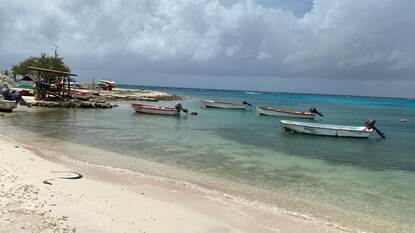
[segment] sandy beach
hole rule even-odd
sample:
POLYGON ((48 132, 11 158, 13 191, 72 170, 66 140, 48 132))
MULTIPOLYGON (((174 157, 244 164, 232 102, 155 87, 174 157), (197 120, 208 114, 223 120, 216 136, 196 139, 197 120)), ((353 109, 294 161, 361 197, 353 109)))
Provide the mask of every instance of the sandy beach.
POLYGON ((19 143, 6 139, 2 136, 0 140, 1 147, 0 152, 0 232, 180 232, 336 232, 345 232, 338 228, 287 214, 266 214, 254 209, 237 209, 225 201, 231 197, 221 199, 208 198, 197 195, 187 188, 185 183, 177 183, 161 184, 145 177, 136 179, 134 183, 125 182, 123 172, 107 171, 103 169, 59 163, 47 160, 43 158, 19 143), (74 176, 74 173, 56 173, 62 171, 72 171, 82 173, 84 178, 78 179, 62 179, 58 177, 74 176))
POLYGON ((415 27, 415 0, 390 1, 267 0, 105 1, 1 1, 0 73, 0 233, 106 233, 330 233, 415 233, 415 68, 415 33, 408 29, 415 27))

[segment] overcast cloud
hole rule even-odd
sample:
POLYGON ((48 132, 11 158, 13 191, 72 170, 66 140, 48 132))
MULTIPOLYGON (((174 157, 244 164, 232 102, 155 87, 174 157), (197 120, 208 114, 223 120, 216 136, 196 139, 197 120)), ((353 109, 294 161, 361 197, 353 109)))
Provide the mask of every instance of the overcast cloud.
POLYGON ((311 78, 336 80, 397 81, 407 82, 415 80, 415 0, 367 0, 261 1, 165 0, 85 1, 81 0, 63 1, 14 1, 0 0, 0 68, 41 52, 51 52, 54 44, 59 45, 59 51, 77 72, 112 71, 134 74, 138 72, 221 76, 268 76, 295 79, 311 78))

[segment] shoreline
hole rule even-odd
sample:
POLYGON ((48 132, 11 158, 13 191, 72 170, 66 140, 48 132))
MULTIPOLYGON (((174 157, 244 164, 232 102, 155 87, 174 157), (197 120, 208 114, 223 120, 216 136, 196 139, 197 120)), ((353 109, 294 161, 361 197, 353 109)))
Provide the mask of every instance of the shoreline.
MULTIPOLYGON (((0 135, 0 143, 6 148, 0 151, 1 157, 6 163, 21 167, 21 172, 8 170, 14 176, 19 178, 19 186, 29 185, 46 193, 40 194, 32 193, 28 196, 41 199, 56 192, 55 188, 66 195, 59 196, 61 204, 57 203, 55 209, 59 209, 69 204, 75 211, 66 213, 62 209, 58 211, 53 210, 48 218, 54 219, 62 226, 74 227, 81 232, 96 232, 98 227, 89 222, 60 220, 64 215, 69 219, 86 218, 90 215, 99 214, 75 204, 73 196, 86 196, 84 203, 104 209, 97 219, 103 225, 112 225, 114 221, 102 221, 114 216, 120 219, 130 219, 134 224, 127 225, 132 229, 138 225, 147 232, 170 232, 172 225, 179 232, 218 232, 218 230, 212 230, 211 226, 215 226, 226 232, 302 232, 306 230, 310 232, 348 232, 338 226, 313 221, 303 216, 295 216, 290 213, 267 213, 257 208, 242 208, 234 204, 231 196, 225 194, 218 199, 219 192, 210 197, 196 192, 194 186, 190 183, 167 178, 154 179, 155 176, 150 176, 133 172, 129 173, 124 169, 111 169, 68 160, 63 160, 56 157, 52 159, 39 155, 40 151, 33 152, 31 148, 19 143, 19 148, 15 148, 16 141, 6 140, 0 135), (50 177, 50 170, 68 170, 68 168, 82 173, 85 177, 80 180, 59 180, 56 185, 48 186, 42 183, 41 180, 25 179, 25 174, 37 174, 50 177), (159 206, 160 210, 151 216, 144 212, 137 213, 132 203, 138 206, 146 205, 151 210, 155 206, 159 206), (95 196, 100 196, 109 189, 115 190, 104 198, 113 205, 107 206, 103 203, 97 203, 95 196), (137 220, 151 217, 160 219, 154 226, 148 223, 137 224, 137 220), (121 207, 118 212, 113 210, 121 207), (93 190, 87 186, 94 186, 93 190), (191 223, 184 220, 191 219, 191 223), (15 150, 21 150, 18 154, 15 150)), ((8 168, 3 166, 1 169, 2 173, 8 168)), ((118 232, 117 229, 111 229, 109 232, 118 232)), ((42 212, 36 212, 35 215, 41 216, 42 212)), ((108 232, 105 228, 98 231, 108 232)), ((2 221, 0 225, 7 224, 2 221)), ((23 204, 28 204, 23 199, 23 204)), ((24 211, 31 211, 29 208, 24 211)), ((62 229, 71 229, 63 227, 62 229)))

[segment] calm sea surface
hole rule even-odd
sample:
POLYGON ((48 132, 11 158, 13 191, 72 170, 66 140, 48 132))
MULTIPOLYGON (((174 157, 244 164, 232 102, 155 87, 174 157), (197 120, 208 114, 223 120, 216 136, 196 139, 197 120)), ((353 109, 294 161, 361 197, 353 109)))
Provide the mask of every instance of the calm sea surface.
MULTIPOLYGON (((415 232, 415 101, 400 99, 312 95, 174 88, 145 87, 191 97, 183 103, 190 111, 199 112, 197 116, 170 117, 136 114, 128 103, 120 103, 119 107, 111 110, 65 109, 29 112, 17 111, 6 122, 34 132, 42 138, 67 141, 127 155, 131 158, 139 158, 169 165, 200 174, 207 179, 228 181, 234 184, 232 191, 266 203, 342 224, 352 229, 380 232, 415 232), (313 121, 320 123, 355 125, 363 125, 368 118, 376 117, 378 127, 386 134, 386 139, 380 139, 375 133, 368 139, 335 138, 303 135, 282 132, 279 125, 281 118, 258 116, 253 108, 247 111, 211 109, 203 109, 199 103, 201 98, 247 101, 254 105, 266 105, 303 110, 315 105, 326 116, 313 121), (399 122, 401 117, 407 118, 406 123, 399 122), (245 187, 239 190, 238 183, 245 187)), ((160 102, 159 105, 173 106, 175 102, 160 102)), ((128 165, 121 162, 117 166, 128 165)))

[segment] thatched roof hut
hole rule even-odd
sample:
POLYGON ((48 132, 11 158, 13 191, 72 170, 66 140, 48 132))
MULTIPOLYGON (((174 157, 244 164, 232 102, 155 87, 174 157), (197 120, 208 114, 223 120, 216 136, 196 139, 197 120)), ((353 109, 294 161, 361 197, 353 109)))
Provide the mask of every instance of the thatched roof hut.
POLYGON ((70 77, 73 76, 77 76, 77 75, 69 72, 47 69, 36 67, 27 67, 33 75, 36 86, 35 89, 35 97, 38 99, 43 99, 47 98, 51 96, 60 99, 70 96, 70 77))

